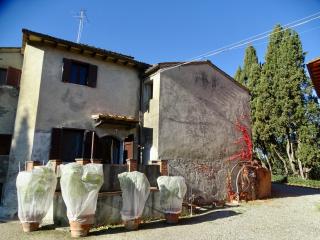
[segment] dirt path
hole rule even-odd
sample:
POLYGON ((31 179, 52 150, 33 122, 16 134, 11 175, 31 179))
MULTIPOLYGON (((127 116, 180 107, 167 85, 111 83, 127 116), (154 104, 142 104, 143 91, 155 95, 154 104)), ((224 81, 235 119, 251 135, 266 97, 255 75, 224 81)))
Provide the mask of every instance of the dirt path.
MULTIPOLYGON (((203 239, 230 239, 234 240, 249 239, 268 239, 283 240, 281 239, 300 240, 304 239, 311 240, 320 239, 320 190, 274 184, 273 187, 274 198, 269 200, 251 202, 240 206, 213 210, 191 218, 182 219, 178 225, 174 226, 169 226, 163 222, 144 223, 138 231, 130 232, 125 231, 123 227, 92 232, 87 239, 140 239, 138 240, 150 239, 163 240, 168 239, 172 240, 203 239)), ((45 227, 40 231, 27 234, 23 233, 18 222, 8 222, 6 223, 0 223, 0 239, 70 239, 70 234, 65 230, 53 230, 49 227, 45 227)))

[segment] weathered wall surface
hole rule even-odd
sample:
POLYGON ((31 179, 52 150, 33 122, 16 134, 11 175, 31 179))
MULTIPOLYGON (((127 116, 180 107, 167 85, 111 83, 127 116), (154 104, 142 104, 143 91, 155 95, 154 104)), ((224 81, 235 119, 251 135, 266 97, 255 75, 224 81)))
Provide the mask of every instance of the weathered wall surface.
MULTIPOLYGON (((159 159, 168 159, 170 167, 170 174, 183 175, 186 179, 188 186, 193 189, 193 193, 208 201, 225 199, 226 189, 227 167, 226 159, 237 151, 237 147, 234 143, 241 135, 236 131, 234 125, 237 118, 243 114, 250 116, 249 105, 249 101, 250 97, 248 92, 236 84, 225 75, 207 64, 194 64, 162 72, 161 75, 161 87, 160 92, 161 98, 160 105, 159 126, 159 140, 158 155, 159 159)), ((249 119, 247 119, 247 126, 250 126, 249 119)))
POLYGON ((22 72, 19 97, 16 117, 10 155, 4 195, 4 206, 13 213, 16 211, 16 189, 15 185, 19 164, 23 166, 25 161, 31 159, 31 155, 33 143, 37 112, 41 77, 42 75, 42 68, 44 55, 43 51, 32 46, 26 45, 24 55, 23 68, 22 72))
MULTIPOLYGON (((18 102, 19 90, 11 86, 4 85, 0 87, 0 134, 12 134, 14 128, 15 116, 18 102)), ((4 68, 13 67, 18 69, 22 69, 22 63, 23 57, 20 52, 20 48, 0 48, 0 68, 4 68)))
POLYGON ((13 132, 16 113, 18 100, 19 92, 19 90, 13 87, 4 85, 5 86, 0 86, 0 134, 12 134, 13 132))
POLYGON ((22 56, 20 48, 0 48, 0 68, 4 68, 11 67, 15 68, 20 69, 22 68, 23 56, 22 56))
POLYGON ((39 101, 39 107, 37 113, 37 117, 34 142, 34 148, 32 156, 34 160, 47 161, 49 152, 51 129, 55 127, 75 128, 93 130, 98 130, 99 136, 108 135, 113 135, 122 139, 132 133, 136 134, 135 130, 125 130, 126 135, 120 127, 119 130, 112 129, 112 131, 107 127, 94 128, 94 123, 91 117, 92 114, 103 113, 110 113, 128 116, 132 116, 138 119, 140 82, 138 71, 132 68, 98 60, 91 57, 47 47, 40 47, 45 53, 39 101), (93 88, 86 86, 62 82, 63 58, 68 58, 96 65, 98 66, 97 81, 97 87, 93 88), (42 144, 44 139, 45 144, 42 144))
POLYGON ((44 47, 45 55, 40 93, 38 114, 36 130, 51 130, 52 126, 57 126, 80 128, 92 128, 92 122, 91 115, 101 112, 113 113, 121 115, 132 116, 138 118, 139 104, 139 96, 140 82, 137 70, 132 68, 101 61, 96 59, 69 52, 44 47), (93 88, 81 85, 62 82, 62 78, 63 58, 68 58, 93 64, 98 66, 97 81, 97 87, 93 88))
MULTIPOLYGON (((103 226, 113 224, 122 224, 121 216, 120 212, 122 207, 122 198, 120 193, 99 193, 97 204, 97 208, 95 216, 95 226, 103 226)), ((60 192, 56 192, 54 198, 52 212, 48 214, 44 220, 45 223, 49 224, 53 224, 53 223, 57 226, 69 226, 68 219, 66 215, 66 207, 60 192)), ((144 210, 141 218, 142 220, 159 219, 164 218, 164 214, 161 208, 160 203, 160 193, 157 191, 151 191, 149 196, 146 202, 144 210)), ((183 213, 187 212, 187 208, 183 208, 183 213)))

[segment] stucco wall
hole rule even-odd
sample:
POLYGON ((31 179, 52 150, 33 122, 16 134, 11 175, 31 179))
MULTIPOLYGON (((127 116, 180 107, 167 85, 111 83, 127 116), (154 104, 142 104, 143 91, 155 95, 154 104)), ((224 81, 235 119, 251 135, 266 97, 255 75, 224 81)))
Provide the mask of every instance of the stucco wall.
POLYGON ((15 119, 18 100, 19 92, 19 90, 13 87, 4 85, 6 86, 0 86, 0 134, 12 134, 13 132, 15 119))
POLYGON ((91 115, 101 112, 113 113, 121 115, 128 115, 138 118, 139 104, 139 96, 140 82, 137 71, 135 69, 106 62, 100 61, 96 59, 65 51, 45 47, 45 55, 39 102, 38 116, 36 127, 37 130, 51 130, 52 126, 60 126, 80 128, 92 128, 92 124, 91 115), (76 84, 66 83, 62 82, 62 78, 63 58, 69 58, 93 64, 98 66, 97 83, 97 87, 93 88, 76 84))
POLYGON ((24 162, 31 159, 31 155, 33 142, 36 119, 38 106, 38 102, 43 61, 44 55, 44 51, 28 45, 26 45, 24 56, 23 66, 20 86, 20 90, 17 111, 12 142, 7 176, 6 180, 4 196, 4 206, 13 213, 16 211, 16 189, 15 184, 18 171, 19 165, 24 166, 24 162))
MULTIPOLYGON (((45 51, 42 77, 38 108, 34 142, 35 147, 32 156, 34 160, 47 161, 48 157, 50 142, 51 128, 56 127, 61 127, 85 129, 96 130, 90 115, 100 113, 110 113, 128 116, 133 116, 138 120, 140 82, 137 70, 127 67, 95 59, 91 57, 47 47, 38 47, 45 51), (93 64, 98 66, 97 81, 97 87, 93 88, 86 86, 62 82, 63 58, 68 58, 93 64), (45 144, 42 144, 44 139, 45 144)), ((110 134, 110 130, 106 127, 100 127, 98 131, 99 136, 110 134)), ((111 135, 117 136, 117 132, 124 136, 123 128, 118 131, 113 130, 111 135)), ((125 130, 128 135, 136 132, 131 130, 125 130)), ((123 136, 118 137, 123 138, 123 136)))
POLYGON ((20 48, 0 48, 0 68, 15 67, 13 68, 21 69, 23 60, 23 56, 22 56, 20 48))
MULTIPOLYGON (((158 141, 159 119, 160 111, 159 113, 160 95, 160 74, 155 74, 144 80, 146 81, 151 81, 153 86, 153 97, 149 102, 149 104, 147 98, 143 100, 144 110, 144 127, 152 129, 152 145, 150 146, 146 146, 144 147, 148 147, 147 151, 150 151, 149 155, 147 160, 157 160, 158 158, 158 141), (147 110, 146 107, 148 104, 150 105, 149 106, 147 110)), ((146 96, 146 85, 144 85, 144 94, 142 95, 146 96)))
MULTIPOLYGON (((226 159, 240 149, 233 143, 241 136, 236 130, 234 125, 237 118, 244 114, 250 116, 249 105, 249 101, 250 97, 248 92, 236 84, 220 72, 207 64, 194 64, 162 72, 160 81, 161 85, 160 91, 161 99, 160 104, 159 127, 159 134, 158 159, 168 159, 170 167, 170 174, 177 175, 183 175, 186 179, 190 190, 192 187, 194 195, 199 196, 208 201, 225 199, 226 189, 227 166, 226 159)), ((250 127, 250 120, 246 118, 246 124, 250 127)))
MULTIPOLYGON (((12 134, 14 128, 15 116, 17 107, 19 91, 18 89, 11 86, 3 85, 5 86, 0 86, 0 134, 12 134)), ((0 68, 4 68, 13 67, 18 69, 22 69, 22 61, 23 57, 20 52, 20 48, 0 48, 0 68)))

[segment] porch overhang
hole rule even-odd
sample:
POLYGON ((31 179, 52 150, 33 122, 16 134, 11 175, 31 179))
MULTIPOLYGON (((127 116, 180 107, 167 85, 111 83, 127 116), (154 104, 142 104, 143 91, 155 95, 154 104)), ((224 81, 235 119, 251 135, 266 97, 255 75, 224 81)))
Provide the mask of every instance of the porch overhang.
POLYGON ((106 113, 97 113, 99 114, 95 114, 91 115, 91 117, 95 122, 96 123, 95 126, 97 127, 103 124, 107 124, 118 125, 126 127, 132 128, 136 127, 139 122, 138 120, 131 116, 118 115, 106 113))

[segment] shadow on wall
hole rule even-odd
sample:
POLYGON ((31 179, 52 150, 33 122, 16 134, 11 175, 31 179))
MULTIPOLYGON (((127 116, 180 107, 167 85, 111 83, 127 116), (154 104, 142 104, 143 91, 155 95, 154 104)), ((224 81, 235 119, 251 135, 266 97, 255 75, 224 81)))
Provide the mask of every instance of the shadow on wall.
POLYGON ((306 187, 292 186, 287 185, 278 183, 273 183, 272 186, 272 198, 277 198, 296 197, 310 195, 315 195, 320 194, 320 189, 310 188, 306 187))
POLYGON ((29 125, 28 121, 29 115, 25 112, 23 116, 19 122, 15 124, 15 128, 19 129, 17 133, 15 130, 13 138, 10 152, 8 169, 7 174, 5 186, 3 194, 3 204, 4 210, 0 215, 4 214, 7 217, 13 218, 17 213, 17 206, 16 183, 16 178, 19 172, 19 165, 22 172, 25 168, 25 163, 30 156, 30 144, 28 136, 29 129, 29 125))
MULTIPOLYGON (((208 222, 223 218, 225 218, 235 216, 241 214, 232 210, 226 209, 224 210, 216 210, 210 211, 200 215, 196 215, 192 217, 187 217, 179 219, 179 223, 177 225, 173 225, 167 224, 165 220, 150 222, 139 225, 139 229, 142 230, 161 228, 174 227, 181 225, 189 225, 198 224, 204 222, 208 222)), ((122 226, 120 227, 110 228, 106 230, 105 230, 90 232, 90 235, 116 234, 125 232, 129 231, 122 226)))

